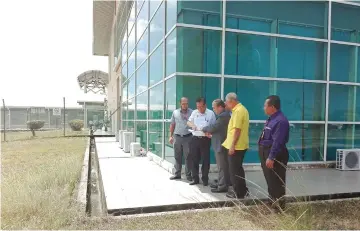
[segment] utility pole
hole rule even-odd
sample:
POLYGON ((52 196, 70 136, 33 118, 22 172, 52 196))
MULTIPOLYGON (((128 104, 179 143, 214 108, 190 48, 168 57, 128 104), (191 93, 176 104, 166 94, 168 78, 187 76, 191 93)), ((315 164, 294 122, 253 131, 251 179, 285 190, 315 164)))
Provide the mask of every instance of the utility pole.
POLYGON ((66 134, 65 128, 66 128, 65 124, 66 120, 66 115, 65 117, 66 113, 65 115, 66 111, 65 110, 66 107, 65 104, 66 106, 65 101, 65 97, 63 97, 63 124, 64 122, 63 129, 63 134, 65 138, 66 134))

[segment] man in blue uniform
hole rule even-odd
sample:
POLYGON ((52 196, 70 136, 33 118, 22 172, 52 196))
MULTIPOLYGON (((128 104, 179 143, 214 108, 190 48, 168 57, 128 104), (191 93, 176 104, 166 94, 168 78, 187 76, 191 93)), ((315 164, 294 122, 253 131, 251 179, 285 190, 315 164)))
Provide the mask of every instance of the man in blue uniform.
POLYGON ((263 171, 268 187, 269 198, 272 202, 272 206, 276 211, 280 211, 284 209, 285 203, 284 197, 286 192, 286 171, 289 155, 286 145, 289 140, 289 121, 281 111, 280 108, 280 98, 275 95, 268 96, 264 104, 264 108, 265 114, 269 116, 268 120, 266 122, 262 133, 259 139, 259 155, 263 171))

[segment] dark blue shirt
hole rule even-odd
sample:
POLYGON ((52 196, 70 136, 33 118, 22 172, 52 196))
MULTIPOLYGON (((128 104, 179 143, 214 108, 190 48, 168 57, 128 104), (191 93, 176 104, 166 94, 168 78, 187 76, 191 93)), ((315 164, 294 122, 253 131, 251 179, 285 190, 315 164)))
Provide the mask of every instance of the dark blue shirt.
POLYGON ((281 111, 277 111, 277 112, 270 116, 266 122, 263 131, 259 140, 259 144, 265 146, 271 147, 271 148, 268 159, 274 160, 276 158, 277 154, 284 150, 286 147, 286 143, 288 143, 289 139, 289 121, 281 111))

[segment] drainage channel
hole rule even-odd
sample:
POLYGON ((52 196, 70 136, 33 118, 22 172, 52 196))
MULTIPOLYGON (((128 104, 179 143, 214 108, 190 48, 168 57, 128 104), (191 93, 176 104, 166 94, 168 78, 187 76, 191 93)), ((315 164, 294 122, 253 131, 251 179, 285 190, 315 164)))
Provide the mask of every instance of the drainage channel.
POLYGON ((101 174, 96 147, 95 136, 90 136, 89 148, 88 173, 87 192, 87 196, 86 213, 90 216, 94 216, 98 217, 107 215, 107 209, 105 197, 103 187, 101 174))

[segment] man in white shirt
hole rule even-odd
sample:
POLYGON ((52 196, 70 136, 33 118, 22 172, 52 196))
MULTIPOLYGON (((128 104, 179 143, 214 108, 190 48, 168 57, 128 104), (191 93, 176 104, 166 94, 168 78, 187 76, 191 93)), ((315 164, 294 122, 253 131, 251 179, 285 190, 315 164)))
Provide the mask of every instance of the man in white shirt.
POLYGON ((199 184, 199 168, 200 160, 202 160, 202 165, 201 169, 202 175, 202 181, 204 186, 208 185, 209 180, 208 176, 210 167, 210 151, 211 139, 202 132, 202 128, 214 124, 216 121, 216 116, 212 110, 207 109, 206 104, 206 99, 201 97, 196 100, 196 105, 197 109, 193 111, 191 115, 187 124, 193 129, 193 135, 190 147, 190 154, 193 160, 192 169, 192 176, 193 180, 189 185, 194 185, 199 184))

